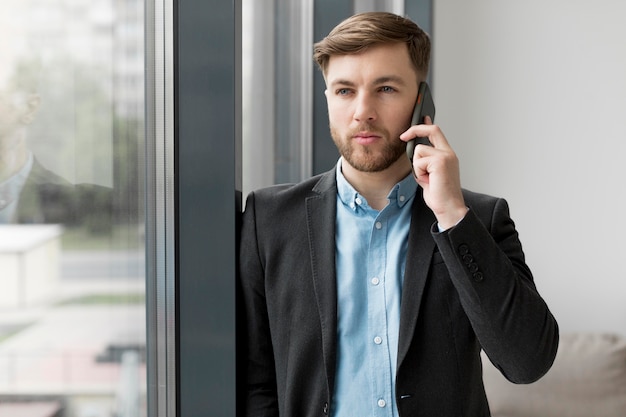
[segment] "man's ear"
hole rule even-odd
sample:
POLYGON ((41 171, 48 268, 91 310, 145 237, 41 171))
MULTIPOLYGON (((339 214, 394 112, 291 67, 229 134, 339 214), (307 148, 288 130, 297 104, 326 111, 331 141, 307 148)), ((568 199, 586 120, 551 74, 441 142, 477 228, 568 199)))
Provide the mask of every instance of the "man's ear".
POLYGON ((37 111, 40 105, 41 101, 41 97, 37 94, 33 93, 28 96, 26 100, 26 107, 24 113, 21 118, 21 122, 24 124, 31 124, 34 120, 37 111))

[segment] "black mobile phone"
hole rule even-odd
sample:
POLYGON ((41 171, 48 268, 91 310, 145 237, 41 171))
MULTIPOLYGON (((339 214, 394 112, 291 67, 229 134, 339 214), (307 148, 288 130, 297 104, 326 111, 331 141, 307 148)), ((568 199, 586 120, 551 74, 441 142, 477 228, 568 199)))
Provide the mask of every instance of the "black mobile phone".
MULTIPOLYGON (((418 93, 411 122, 411 126, 424 123, 425 116, 429 116, 434 123, 435 113, 435 107, 430 90, 429 85, 425 82, 421 82, 418 88, 418 93)), ((427 138, 422 138, 418 137, 407 142, 406 153, 412 163, 415 147, 418 144, 423 144, 433 146, 427 138)))

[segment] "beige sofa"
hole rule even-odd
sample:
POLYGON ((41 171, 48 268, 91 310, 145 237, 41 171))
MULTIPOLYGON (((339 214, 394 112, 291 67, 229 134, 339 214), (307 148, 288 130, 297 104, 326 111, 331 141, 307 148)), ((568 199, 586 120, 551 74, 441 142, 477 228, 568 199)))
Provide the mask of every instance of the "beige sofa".
POLYGON ((626 338, 610 334, 574 333, 561 335, 558 354, 551 370, 540 381, 527 385, 516 385, 507 381, 483 354, 484 382, 493 417, 626 417, 626 338))

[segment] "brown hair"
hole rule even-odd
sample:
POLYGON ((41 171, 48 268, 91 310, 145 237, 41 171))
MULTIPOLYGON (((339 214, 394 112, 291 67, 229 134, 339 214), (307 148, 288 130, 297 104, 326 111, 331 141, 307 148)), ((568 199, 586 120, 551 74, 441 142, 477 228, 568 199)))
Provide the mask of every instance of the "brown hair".
POLYGON ((361 52, 371 45, 400 42, 407 45, 410 57, 418 73, 425 78, 428 72, 431 46, 429 36, 410 19, 386 12, 368 12, 355 15, 341 22, 322 40, 314 44, 314 59, 325 76, 329 58, 334 55, 342 55, 355 54, 361 52))

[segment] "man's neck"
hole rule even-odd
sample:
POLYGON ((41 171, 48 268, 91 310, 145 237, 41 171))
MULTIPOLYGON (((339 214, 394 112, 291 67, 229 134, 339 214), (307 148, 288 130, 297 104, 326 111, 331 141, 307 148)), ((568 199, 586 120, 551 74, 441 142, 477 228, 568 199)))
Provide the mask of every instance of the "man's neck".
POLYGON ((8 141, 0 140, 0 183, 15 175, 25 165, 28 160, 29 152, 23 141, 8 141))
POLYGON ((388 203, 388 196, 391 189, 411 172, 411 167, 410 163, 406 157, 401 157, 393 164, 388 168, 383 171, 377 172, 365 172, 359 171, 347 163, 345 159, 342 160, 342 172, 347 181, 353 186, 355 190, 365 198, 370 206, 376 210, 382 210, 388 203))

